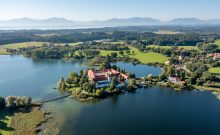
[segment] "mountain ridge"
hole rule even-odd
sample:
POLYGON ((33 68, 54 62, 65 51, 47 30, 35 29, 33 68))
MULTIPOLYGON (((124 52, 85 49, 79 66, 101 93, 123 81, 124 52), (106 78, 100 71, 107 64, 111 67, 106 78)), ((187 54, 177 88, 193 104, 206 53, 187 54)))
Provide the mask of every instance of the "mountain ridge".
POLYGON ((88 26, 86 25, 95 26, 106 26, 104 27, 113 26, 130 26, 159 25, 220 25, 220 20, 216 19, 204 20, 192 17, 193 18, 175 18, 169 21, 162 21, 158 19, 147 17, 141 17, 121 18, 112 18, 107 20, 101 21, 97 20, 89 21, 79 21, 71 20, 64 18, 60 18, 54 17, 43 19, 36 19, 25 17, 23 18, 19 18, 7 20, 0 20, 0 26, 88 26))

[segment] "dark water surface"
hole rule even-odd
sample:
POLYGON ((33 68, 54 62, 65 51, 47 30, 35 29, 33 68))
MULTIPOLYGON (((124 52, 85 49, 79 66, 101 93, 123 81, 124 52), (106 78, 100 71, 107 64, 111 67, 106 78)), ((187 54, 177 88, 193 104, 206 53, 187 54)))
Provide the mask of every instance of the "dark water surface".
MULTIPOLYGON (((139 89, 133 93, 127 93, 91 103, 80 103, 70 98, 60 100, 46 104, 44 108, 51 108, 58 113, 55 125, 61 126, 61 135, 130 135, 212 135, 220 135, 220 103, 215 96, 208 92, 196 91, 177 91, 167 88, 160 88, 154 87, 139 89)), ((61 60, 34 60, 25 58, 21 56, 0 56, 0 96, 17 95, 31 96, 35 99, 39 99, 52 94, 61 94, 52 88, 56 86, 57 81, 63 76, 66 77, 70 71, 78 72, 82 69, 87 69, 88 67, 82 62, 72 62, 61 60)), ((156 75, 160 73, 161 69, 144 65, 140 65, 134 66, 128 63, 118 62, 117 65, 134 73, 139 77, 148 74, 156 75)))

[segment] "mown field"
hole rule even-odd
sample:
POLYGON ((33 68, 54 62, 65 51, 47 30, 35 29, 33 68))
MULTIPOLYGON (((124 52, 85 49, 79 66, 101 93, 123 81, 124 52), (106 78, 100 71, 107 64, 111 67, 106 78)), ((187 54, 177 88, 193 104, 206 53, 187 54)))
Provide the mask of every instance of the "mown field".
MULTIPOLYGON (((37 46, 35 47, 41 46, 45 43, 48 43, 46 42, 25 42, 21 43, 17 43, 4 45, 0 45, 0 55, 5 55, 9 53, 6 52, 6 48, 12 49, 16 49, 26 47, 37 46)), ((79 42, 75 43, 67 43, 71 46, 75 46, 80 44, 82 42, 79 42)), ((65 45, 65 43, 60 43, 62 44, 58 44, 61 45, 65 45)))
MULTIPOLYGON (((179 48, 183 48, 187 50, 198 50, 198 47, 194 46, 179 46, 179 48)), ((153 47, 160 48, 169 49, 173 46, 161 46, 155 45, 151 45, 147 47, 153 47)))
POLYGON ((2 45, 0 47, 0 53, 1 55, 6 54, 8 54, 5 49, 7 48, 12 49, 16 49, 24 47, 29 47, 34 46, 38 47, 36 46, 41 46, 46 42, 26 42, 22 43, 16 43, 12 44, 2 45))
POLYGON ((130 55, 131 58, 135 58, 137 59, 142 63, 146 64, 154 62, 164 63, 164 62, 168 61, 168 57, 167 57, 164 55, 158 53, 152 52, 146 52, 148 53, 138 51, 138 49, 131 47, 130 48, 133 52, 134 50, 134 54, 130 55))
POLYGON ((0 46, 0 48, 6 48, 15 49, 24 47, 37 46, 41 46, 46 42, 25 42, 21 43, 9 44, 0 46))
POLYGON ((213 67, 209 69, 210 74, 211 73, 218 74, 220 75, 220 68, 213 68, 213 67))
POLYGON ((131 54, 129 54, 129 55, 125 53, 124 55, 120 55, 119 52, 120 51, 111 51, 101 50, 101 55, 104 56, 109 55, 113 52, 117 52, 118 56, 118 57, 129 56, 130 58, 134 58, 138 59, 141 63, 146 64, 156 62, 163 63, 167 61, 168 61, 168 57, 165 56, 161 54, 152 52, 142 52, 138 51, 138 49, 131 47, 130 46, 131 54), (131 52, 134 51, 134 53, 131 52))

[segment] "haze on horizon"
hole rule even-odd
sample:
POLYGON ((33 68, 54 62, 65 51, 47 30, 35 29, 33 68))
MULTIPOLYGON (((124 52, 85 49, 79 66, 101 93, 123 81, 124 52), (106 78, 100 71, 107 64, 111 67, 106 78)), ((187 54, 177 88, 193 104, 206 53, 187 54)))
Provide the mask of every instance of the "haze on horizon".
POLYGON ((211 19, 220 19, 220 7, 219 9, 220 1, 218 0, 170 0, 0 0, 0 20, 7 20, 17 18, 21 18, 26 17, 30 18, 41 19, 53 17, 60 17, 72 20, 84 21, 97 20, 106 20, 112 18, 118 18, 141 17, 150 17, 166 21, 176 18, 189 18, 193 17, 206 20, 211 19))

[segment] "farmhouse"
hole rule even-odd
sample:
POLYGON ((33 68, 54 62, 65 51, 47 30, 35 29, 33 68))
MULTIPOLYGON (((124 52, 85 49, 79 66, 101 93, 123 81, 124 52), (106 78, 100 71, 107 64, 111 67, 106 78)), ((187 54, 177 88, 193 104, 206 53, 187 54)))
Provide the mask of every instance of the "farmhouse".
POLYGON ((112 77, 115 76, 117 77, 118 81, 119 82, 118 87, 126 85, 128 82, 128 75, 121 73, 116 70, 112 69, 105 69, 103 70, 89 70, 88 73, 89 81, 94 84, 96 88, 101 88, 108 87, 111 82, 112 77))

